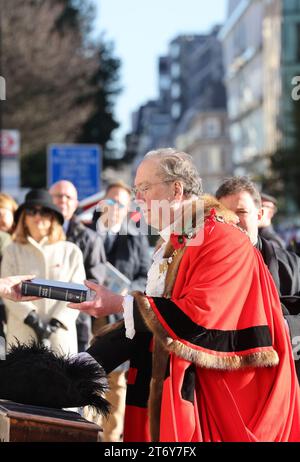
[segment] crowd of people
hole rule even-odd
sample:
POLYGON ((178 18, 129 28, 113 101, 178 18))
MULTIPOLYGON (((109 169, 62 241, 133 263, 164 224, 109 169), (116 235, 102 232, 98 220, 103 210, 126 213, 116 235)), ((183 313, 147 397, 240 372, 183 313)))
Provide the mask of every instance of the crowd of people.
POLYGON ((77 191, 73 184, 64 180, 52 185, 49 191, 33 190, 27 194, 23 203, 10 209, 13 218, 3 231, 11 233, 8 241, 3 245, 0 288, 5 308, 2 317, 2 335, 6 335, 8 349, 15 342, 27 343, 32 337, 55 351, 84 355, 93 364, 100 364, 107 374, 110 388, 106 395, 112 406, 108 420, 96 416, 96 420, 103 428, 103 441, 172 441, 176 442, 241 441, 300 441, 300 370, 297 341, 300 337, 300 257, 287 248, 272 226, 272 219, 276 211, 276 199, 260 191, 248 177, 227 178, 212 197, 203 193, 201 179, 189 155, 172 149, 161 149, 147 154, 137 169, 133 190, 123 182, 117 181, 110 184, 98 205, 89 228, 82 224, 76 215, 78 204, 77 191), (94 299, 76 305, 47 299, 23 300, 19 293, 19 274, 36 275, 42 278, 85 283, 95 294, 94 299), (133 193, 147 225, 156 229, 160 237, 151 260, 148 239, 128 212, 133 193), (106 265, 108 261, 131 282, 123 292, 112 292, 106 285, 106 265))

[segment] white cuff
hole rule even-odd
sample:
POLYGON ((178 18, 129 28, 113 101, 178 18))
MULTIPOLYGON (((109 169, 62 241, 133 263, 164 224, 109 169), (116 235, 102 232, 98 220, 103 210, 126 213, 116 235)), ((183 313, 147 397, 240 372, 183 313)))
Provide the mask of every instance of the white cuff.
POLYGON ((124 310, 123 317, 124 315, 124 319, 126 334, 125 332, 126 338, 132 339, 135 335, 134 322, 133 311, 133 307, 134 297, 130 295, 126 295, 124 298, 122 305, 124 310))

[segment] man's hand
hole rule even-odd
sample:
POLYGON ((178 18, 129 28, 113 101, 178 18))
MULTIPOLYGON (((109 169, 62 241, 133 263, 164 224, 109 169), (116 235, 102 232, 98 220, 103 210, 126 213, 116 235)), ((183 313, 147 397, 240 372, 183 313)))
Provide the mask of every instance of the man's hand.
POLYGON ((37 300, 40 298, 29 296, 22 296, 21 291, 21 285, 22 281, 30 280, 36 277, 35 275, 21 275, 23 276, 18 275, 0 279, 0 297, 7 298, 14 301, 28 301, 37 300))
POLYGON ((122 304, 124 299, 123 295, 116 294, 105 288, 104 286, 98 285, 90 281, 85 281, 85 285, 90 289, 95 292, 94 300, 80 303, 71 303, 66 306, 76 309, 84 312, 92 316, 97 317, 107 316, 111 314, 121 313, 123 310, 122 304))

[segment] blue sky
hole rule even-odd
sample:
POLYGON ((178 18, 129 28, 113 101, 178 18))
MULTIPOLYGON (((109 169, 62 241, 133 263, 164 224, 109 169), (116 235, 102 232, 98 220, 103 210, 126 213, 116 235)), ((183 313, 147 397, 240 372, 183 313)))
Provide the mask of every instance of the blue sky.
POLYGON ((120 129, 115 132, 115 140, 120 147, 123 137, 131 129, 131 113, 148 100, 157 97, 157 65, 159 56, 167 54, 169 42, 179 34, 190 33, 204 33, 209 31, 214 24, 223 23, 226 15, 227 0, 94 0, 97 7, 97 16, 95 20, 95 34, 105 33, 105 39, 114 41, 115 47, 115 53, 122 61, 121 77, 122 93, 118 98, 116 106, 116 116, 121 125, 120 129))

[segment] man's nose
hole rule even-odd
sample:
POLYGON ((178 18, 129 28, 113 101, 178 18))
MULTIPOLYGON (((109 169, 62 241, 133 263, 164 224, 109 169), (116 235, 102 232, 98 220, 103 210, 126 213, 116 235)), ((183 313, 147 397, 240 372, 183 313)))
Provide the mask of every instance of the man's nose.
POLYGON ((139 201, 144 202, 144 196, 142 192, 141 191, 137 191, 135 197, 135 202, 139 201))

